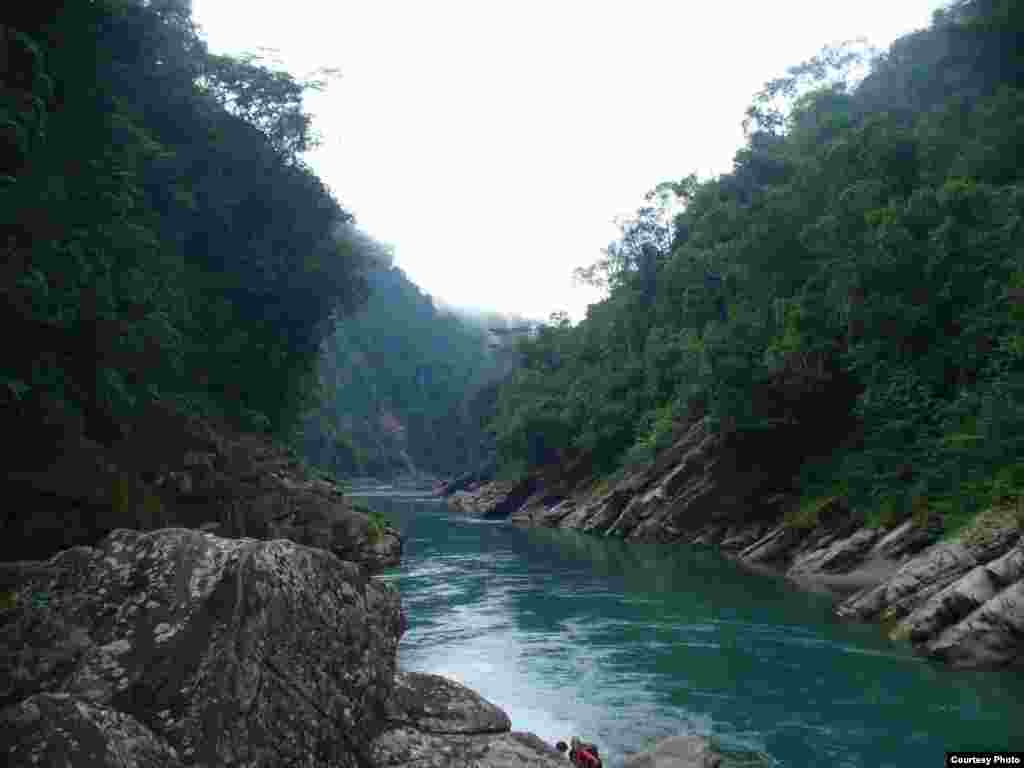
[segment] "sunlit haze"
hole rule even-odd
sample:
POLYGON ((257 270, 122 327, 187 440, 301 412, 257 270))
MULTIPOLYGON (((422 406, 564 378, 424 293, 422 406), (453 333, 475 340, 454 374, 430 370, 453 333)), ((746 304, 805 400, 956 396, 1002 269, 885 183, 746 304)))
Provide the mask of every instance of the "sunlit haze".
POLYGON ((241 0, 193 0, 193 14, 212 52, 235 54, 272 48, 271 61, 300 78, 323 66, 342 71, 324 92, 306 98, 323 144, 306 159, 367 233, 394 246, 397 264, 424 290, 447 303, 543 318, 564 309, 577 321, 599 294, 572 282, 572 268, 593 263, 617 233, 612 217, 634 211, 654 184, 696 172, 701 177, 729 171, 734 151, 741 145, 743 112, 763 83, 818 52, 825 45, 862 36, 881 49, 906 32, 927 26, 938 0, 863 0, 853 3, 789 0, 767 3, 731 0, 707 3, 621 1, 417 2, 292 0, 282 5, 241 0))

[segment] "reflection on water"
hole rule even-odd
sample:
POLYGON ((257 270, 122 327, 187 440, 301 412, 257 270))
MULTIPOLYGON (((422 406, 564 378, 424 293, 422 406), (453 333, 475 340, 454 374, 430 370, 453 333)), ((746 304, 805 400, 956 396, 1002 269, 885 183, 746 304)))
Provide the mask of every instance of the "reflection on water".
POLYGON ((622 754, 643 749, 658 737, 692 731, 716 736, 726 747, 763 750, 779 765, 883 766, 942 765, 945 749, 1011 749, 1024 683, 1020 673, 956 672, 939 668, 886 641, 875 626, 840 623, 832 617, 828 597, 797 591, 780 578, 754 574, 706 549, 631 544, 564 531, 515 528, 505 524, 452 516, 436 504, 380 496, 367 501, 397 523, 406 538, 403 566, 382 577, 398 586, 411 623, 399 649, 402 668, 439 673, 463 682, 508 711, 515 729, 532 731, 550 743, 576 734, 599 742, 608 766, 619 766, 622 754))

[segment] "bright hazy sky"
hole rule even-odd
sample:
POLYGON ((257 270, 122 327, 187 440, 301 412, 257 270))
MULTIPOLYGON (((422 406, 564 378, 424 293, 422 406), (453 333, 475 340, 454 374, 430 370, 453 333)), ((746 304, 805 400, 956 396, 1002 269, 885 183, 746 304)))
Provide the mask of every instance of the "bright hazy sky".
POLYGON ((341 77, 306 100, 324 144, 306 159, 366 232, 395 246, 396 261, 423 290, 448 303, 544 318, 563 308, 577 321, 598 294, 571 281, 572 268, 593 263, 617 233, 611 218, 634 211, 659 181, 726 172, 743 140, 741 122, 752 95, 767 81, 818 52, 824 45, 862 36, 881 49, 904 33, 927 26, 940 0, 774 0, 714 0, 702 2, 626 0, 408 0, 290 0, 284 4, 248 0, 193 0, 193 15, 213 52, 235 54, 269 47, 280 66, 300 78, 323 66, 341 69, 341 77))

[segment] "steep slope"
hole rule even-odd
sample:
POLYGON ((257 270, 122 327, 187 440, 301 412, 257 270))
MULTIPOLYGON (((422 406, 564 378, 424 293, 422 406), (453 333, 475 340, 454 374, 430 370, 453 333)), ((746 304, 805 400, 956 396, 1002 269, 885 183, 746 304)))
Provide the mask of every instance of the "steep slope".
POLYGON ((1024 494, 1024 224, 1024 60, 1019 43, 1024 31, 1024 5, 1001 0, 960 0, 935 16, 931 27, 901 37, 883 54, 871 58, 851 47, 833 48, 769 81, 748 110, 746 144, 737 151, 732 172, 702 181, 692 177, 658 186, 601 261, 579 272, 582 278, 606 284, 609 294, 576 326, 553 322, 521 346, 523 364, 501 388, 494 430, 505 475, 584 462, 590 474, 614 483, 655 463, 696 417, 707 416, 710 433, 733 446, 737 467, 759 470, 767 479, 763 493, 796 492, 801 510, 824 498, 841 497, 872 522, 890 527, 913 517, 933 517, 950 534, 979 511, 1024 494))
POLYGON ((417 474, 450 475, 479 464, 491 450, 480 409, 474 405, 492 382, 504 375, 508 362, 494 351, 487 327, 515 323, 519 319, 494 316, 473 316, 456 310, 438 309, 432 298, 411 282, 401 269, 391 266, 385 254, 367 275, 370 291, 366 309, 341 323, 323 346, 319 370, 322 403, 305 418, 301 447, 310 462, 343 476, 371 475, 380 478, 417 474))

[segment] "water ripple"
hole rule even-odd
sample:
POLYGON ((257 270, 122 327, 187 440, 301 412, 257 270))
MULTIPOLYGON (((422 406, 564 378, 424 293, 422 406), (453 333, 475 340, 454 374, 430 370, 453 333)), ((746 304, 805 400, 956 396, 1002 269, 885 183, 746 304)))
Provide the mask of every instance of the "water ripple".
POLYGON ((769 765, 891 766, 941 764, 946 748, 1013 749, 1024 683, 998 675, 941 673, 903 647, 887 642, 875 628, 834 622, 827 598, 799 593, 700 549, 642 547, 561 531, 525 531, 497 522, 452 517, 435 505, 373 499, 401 527, 407 547, 402 568, 381 578, 398 587, 411 622, 398 650, 401 667, 447 675, 468 685, 509 713, 515 729, 530 730, 549 742, 575 735, 599 742, 607 768, 618 768, 624 755, 647 747, 658 738, 681 733, 712 734, 725 748, 765 753, 769 765))

